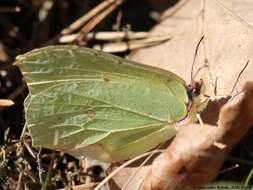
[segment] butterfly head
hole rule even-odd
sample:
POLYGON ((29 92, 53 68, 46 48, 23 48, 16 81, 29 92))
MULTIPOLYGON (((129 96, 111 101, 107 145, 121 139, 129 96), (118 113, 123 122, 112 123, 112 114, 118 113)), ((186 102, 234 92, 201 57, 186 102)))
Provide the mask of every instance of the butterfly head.
POLYGON ((187 87, 187 93, 190 99, 192 100, 199 96, 201 93, 203 84, 203 80, 201 78, 199 81, 195 81, 193 80, 187 87))
POLYGON ((189 109, 194 110, 193 112, 198 112, 198 113, 203 111, 206 107, 208 102, 207 98, 204 95, 204 87, 203 80, 201 79, 198 81, 193 80, 187 87, 187 93, 190 100, 190 105, 189 109))

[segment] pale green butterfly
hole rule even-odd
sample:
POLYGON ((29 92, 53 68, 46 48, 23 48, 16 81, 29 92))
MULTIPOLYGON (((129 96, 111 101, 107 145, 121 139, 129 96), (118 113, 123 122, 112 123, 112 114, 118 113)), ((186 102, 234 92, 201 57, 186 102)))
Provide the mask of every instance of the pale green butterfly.
POLYGON ((18 56, 15 63, 19 66, 27 82, 29 89, 29 94, 25 102, 26 120, 33 142, 33 146, 45 147, 51 149, 63 151, 76 157, 87 156, 100 160, 111 162, 116 162, 132 158, 154 148, 174 136, 183 125, 194 120, 200 100, 200 85, 196 82, 188 86, 182 78, 168 71, 127 60, 108 54, 91 49, 68 45, 64 46, 52 46, 34 50, 23 55, 18 56))

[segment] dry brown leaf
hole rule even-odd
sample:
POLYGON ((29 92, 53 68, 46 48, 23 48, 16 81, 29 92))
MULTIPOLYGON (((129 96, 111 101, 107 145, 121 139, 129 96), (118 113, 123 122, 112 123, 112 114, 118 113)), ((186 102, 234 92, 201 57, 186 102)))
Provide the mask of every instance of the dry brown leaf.
POLYGON ((141 190, 183 190, 190 190, 197 189, 212 181, 217 176, 218 172, 228 153, 233 147, 245 134, 253 124, 253 82, 247 82, 244 88, 245 92, 234 101, 227 103, 222 109, 220 113, 219 123, 219 127, 207 125, 201 126, 196 124, 187 126, 181 130, 168 148, 166 153, 161 154, 153 163, 151 170, 148 174, 142 186, 141 190))
MULTIPOLYGON (((168 190, 182 190, 180 189, 188 190, 197 189, 212 181, 217 175, 222 164, 231 150, 244 136, 253 124, 253 82, 247 82, 244 86, 243 93, 235 97, 233 101, 226 103, 221 109, 219 117, 219 126, 205 125, 201 126, 197 124, 193 124, 185 127, 179 132, 168 148, 166 152, 157 157, 153 163, 151 168, 147 166, 141 170, 133 181, 129 184, 127 189, 137 189, 142 181, 144 175, 146 178, 140 189, 143 190, 168 190)), ((119 186, 123 187, 128 177, 134 174, 137 169, 135 168, 126 168, 114 178, 119 186)))
MULTIPOLYGON (((196 46, 202 35, 206 36, 200 47, 195 65, 195 71, 202 66, 206 64, 207 66, 199 72, 197 77, 203 79, 206 87, 206 94, 213 96, 216 90, 217 95, 228 95, 233 87, 237 77, 248 60, 251 61, 241 76, 234 92, 235 95, 242 88, 242 84, 249 80, 253 80, 253 76, 251 72, 253 69, 253 29, 251 25, 253 16, 253 13, 249 7, 253 7, 253 1, 243 0, 239 3, 235 0, 226 0, 220 1, 214 0, 210 1, 194 0, 181 0, 178 4, 164 13, 162 17, 163 21, 151 31, 152 35, 171 33, 174 37, 173 39, 157 46, 151 47, 136 51, 131 55, 132 59, 146 64, 155 66, 172 71, 190 82, 190 72, 196 46)), ((194 151, 187 152, 187 149, 191 149, 195 148, 195 151, 205 150, 215 137, 225 140, 224 131, 208 126, 201 127, 189 126, 178 135, 182 136, 187 135, 191 140, 173 142, 174 146, 170 149, 177 153, 177 156, 188 155, 188 161, 191 171, 194 171, 194 155, 191 157, 190 153, 194 153, 194 151), (194 144, 190 144, 192 137, 196 138, 197 135, 200 139, 194 144)), ((203 180, 209 181, 215 176, 226 155, 234 144, 244 135, 247 130, 238 128, 233 130, 234 137, 228 142, 223 142, 228 146, 224 149, 219 149, 216 147, 224 145, 217 143, 215 149, 220 151, 221 158, 215 159, 218 153, 214 153, 214 161, 210 155, 206 159, 214 164, 215 167, 210 172, 202 176, 203 180)), ((213 106, 208 106, 203 117, 209 123, 216 124, 217 118, 219 114, 219 105, 215 101, 213 106)), ((130 176, 137 169, 128 169, 117 175, 115 180, 121 187, 126 179, 120 175, 122 174, 130 176)), ((137 189, 141 181, 141 176, 138 176, 139 180, 137 179, 125 189, 137 189)), ((176 181, 179 183, 189 180, 186 175, 191 173, 188 172, 176 181)), ((165 170, 176 172, 178 168, 167 168, 164 164, 160 166, 165 170)), ((242 120, 238 120, 236 125, 243 125, 242 120)), ((206 164, 206 160, 201 160, 202 164, 206 164)), ((180 162, 178 161, 177 167, 180 167, 180 162)), ((203 172, 205 168, 199 168, 203 172)), ((166 165, 171 165, 172 161, 166 165)), ((167 181, 165 184, 171 183, 167 181)), ((183 158, 179 157, 179 160, 183 158)))
POLYGON ((250 63, 243 74, 237 86, 238 88, 247 80, 253 80, 253 76, 251 72, 253 69, 253 29, 251 25, 253 16, 253 13, 249 7, 253 7, 253 1, 243 0, 239 3, 235 0, 224 0, 220 2, 216 0, 209 1, 195 0, 182 0, 180 4, 164 13, 163 18, 165 19, 158 26, 153 29, 152 34, 159 34, 169 32, 173 34, 174 38, 160 45, 140 50, 135 53, 132 58, 140 62, 151 65, 160 67, 176 73, 188 81, 190 81, 190 71, 195 49, 200 37, 204 34, 205 38, 198 53, 198 57, 195 66, 195 70, 204 65, 204 57, 208 59, 208 67, 202 70, 199 75, 204 81, 207 86, 207 94, 213 95, 215 81, 217 78, 217 95, 226 95, 233 88, 236 78, 248 60, 250 60, 250 63))

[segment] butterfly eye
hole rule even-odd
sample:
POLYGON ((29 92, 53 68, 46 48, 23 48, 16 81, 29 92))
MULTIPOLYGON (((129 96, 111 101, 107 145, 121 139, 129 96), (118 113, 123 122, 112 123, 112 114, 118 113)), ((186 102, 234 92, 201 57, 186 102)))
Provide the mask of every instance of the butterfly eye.
POLYGON ((195 87, 193 89, 193 95, 195 96, 199 96, 201 91, 201 84, 200 83, 196 83, 195 87))
POLYGON ((194 89, 192 85, 191 84, 187 86, 187 93, 190 100, 192 100, 194 95, 193 92, 194 89))
POLYGON ((197 96, 199 96, 201 92, 202 80, 198 81, 194 81, 189 85, 187 87, 187 92, 190 99, 192 99, 197 96))

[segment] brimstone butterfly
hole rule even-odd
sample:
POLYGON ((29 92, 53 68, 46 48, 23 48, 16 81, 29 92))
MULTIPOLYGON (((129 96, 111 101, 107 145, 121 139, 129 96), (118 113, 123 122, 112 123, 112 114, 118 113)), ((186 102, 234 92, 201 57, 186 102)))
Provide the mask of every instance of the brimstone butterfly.
POLYGON ((191 85, 187 86, 184 80, 178 76, 168 71, 127 60, 108 54, 91 49, 67 45, 65 46, 53 46, 37 49, 17 57, 16 62, 26 79, 29 89, 29 94, 25 102, 26 120, 33 141, 33 145, 66 152, 76 157, 89 156, 103 161, 114 162, 125 160, 143 153, 154 148, 174 136, 182 125, 182 121, 188 122, 193 121, 198 103, 200 86, 195 83, 195 88, 191 85))

